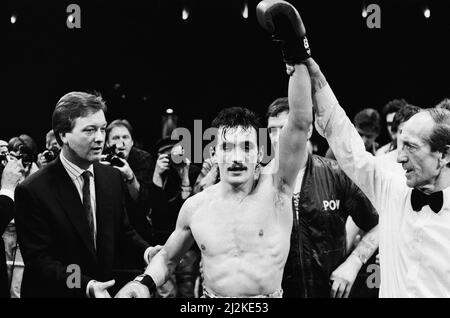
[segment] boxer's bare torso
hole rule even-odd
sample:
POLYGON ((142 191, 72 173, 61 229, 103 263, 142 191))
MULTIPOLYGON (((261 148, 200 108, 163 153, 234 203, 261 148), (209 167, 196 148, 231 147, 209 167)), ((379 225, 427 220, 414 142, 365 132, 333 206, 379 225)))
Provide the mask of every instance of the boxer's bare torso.
POLYGON ((281 191, 279 187, 275 185, 271 174, 262 174, 255 188, 247 195, 225 191, 222 183, 220 183, 191 198, 190 207, 186 221, 187 226, 185 230, 190 231, 202 253, 202 269, 204 281, 204 287, 209 291, 220 296, 238 296, 243 297, 270 294, 281 288, 281 283, 284 266, 289 252, 292 221, 291 192, 281 191))

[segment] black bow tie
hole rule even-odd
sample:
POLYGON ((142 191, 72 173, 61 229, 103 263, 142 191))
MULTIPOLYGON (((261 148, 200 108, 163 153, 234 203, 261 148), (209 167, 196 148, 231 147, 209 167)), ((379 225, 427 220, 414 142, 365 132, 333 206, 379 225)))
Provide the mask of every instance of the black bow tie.
POLYGON ((442 209, 443 203, 443 192, 441 191, 433 193, 429 195, 426 194, 417 189, 413 189, 412 191, 411 198, 411 203, 413 210, 417 212, 421 210, 423 206, 429 205, 430 208, 436 213, 437 213, 442 209))

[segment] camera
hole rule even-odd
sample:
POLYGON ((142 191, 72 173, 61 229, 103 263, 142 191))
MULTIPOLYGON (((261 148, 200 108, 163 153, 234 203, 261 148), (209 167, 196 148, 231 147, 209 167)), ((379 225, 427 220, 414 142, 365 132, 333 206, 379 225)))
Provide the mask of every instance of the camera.
POLYGON ((184 150, 182 146, 176 146, 172 148, 169 157, 169 165, 171 168, 178 169, 182 167, 186 164, 184 160, 183 161, 184 155, 184 150), (175 162, 174 160, 175 157, 175 162))
POLYGON ((17 159, 21 160, 24 167, 29 167, 32 163, 37 161, 37 154, 33 152, 33 150, 29 147, 25 145, 21 145, 19 149, 18 153, 9 152, 11 153, 9 154, 13 156, 17 159))
POLYGON ((50 148, 52 149, 46 150, 42 153, 42 155, 48 163, 52 161, 57 158, 58 155, 60 151, 58 147, 54 146, 50 148))
POLYGON ((0 154, 0 167, 2 167, 6 166, 7 162, 8 162, 8 158, 7 154, 0 154))
POLYGON ((116 145, 111 145, 113 146, 107 147, 104 151, 104 155, 106 155, 107 156, 103 158, 100 160, 109 162, 112 166, 123 167, 124 165, 124 163, 119 159, 125 159, 124 155, 121 152, 117 153, 116 152, 116 145))

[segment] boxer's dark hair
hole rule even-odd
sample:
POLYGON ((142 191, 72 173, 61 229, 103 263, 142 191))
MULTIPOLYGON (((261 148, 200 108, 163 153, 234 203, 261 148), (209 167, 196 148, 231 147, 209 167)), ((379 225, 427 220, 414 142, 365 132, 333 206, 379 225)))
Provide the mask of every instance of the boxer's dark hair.
POLYGON ((108 139, 108 137, 112 129, 116 127, 125 127, 129 131, 131 138, 133 129, 131 125, 128 120, 124 119, 116 119, 109 124, 106 129, 106 135, 108 139))
POLYGON ((282 97, 278 98, 270 104, 267 110, 266 115, 266 120, 267 120, 271 117, 276 117, 280 114, 284 112, 289 112, 289 110, 288 97, 282 97))
POLYGON ((232 107, 221 110, 216 117, 212 122, 211 126, 218 129, 223 126, 222 137, 225 137, 226 132, 230 129, 240 126, 247 130, 253 128, 255 128, 257 135, 257 141, 259 146, 259 129, 262 127, 260 118, 257 114, 246 108, 240 107, 232 107))
POLYGON ((96 112, 101 110, 106 114, 107 107, 100 94, 96 93, 92 94, 84 92, 70 92, 63 96, 57 103, 52 116, 52 127, 58 144, 62 146, 63 143, 60 137, 61 132, 62 133, 70 132, 73 128, 75 123, 75 119, 81 117, 85 117, 96 112))
POLYGON ((358 128, 366 132, 378 135, 380 132, 380 117, 379 112, 372 108, 365 108, 356 114, 354 118, 354 125, 358 128))
POLYGON ((435 106, 438 108, 444 108, 448 110, 450 110, 450 100, 449 98, 445 98, 440 102, 438 102, 440 103, 435 106))
MULTIPOLYGON (((446 109, 442 108, 431 108, 422 110, 424 112, 428 112, 432 118, 435 124, 429 136, 424 138, 424 141, 429 144, 431 152, 439 151, 446 154, 447 148, 450 144, 450 111, 446 109)), ((446 165, 450 168, 450 163, 446 165)))

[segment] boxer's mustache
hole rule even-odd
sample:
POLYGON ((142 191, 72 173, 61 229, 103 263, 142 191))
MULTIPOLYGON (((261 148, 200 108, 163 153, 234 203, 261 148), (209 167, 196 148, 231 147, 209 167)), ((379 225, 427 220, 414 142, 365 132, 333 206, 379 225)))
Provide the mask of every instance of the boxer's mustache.
POLYGON ((246 170, 247 168, 242 164, 233 164, 232 166, 228 168, 228 171, 237 171, 246 170))

